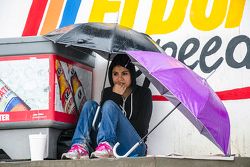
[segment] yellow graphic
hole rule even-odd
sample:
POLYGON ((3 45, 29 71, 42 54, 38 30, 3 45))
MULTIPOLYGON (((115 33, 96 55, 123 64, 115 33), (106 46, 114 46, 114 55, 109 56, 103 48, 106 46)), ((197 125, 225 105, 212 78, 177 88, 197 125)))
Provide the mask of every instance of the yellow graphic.
POLYGON ((153 2, 151 12, 149 19, 148 24, 146 31, 146 33, 150 35, 153 34, 163 34, 167 33, 172 32, 178 29, 182 24, 186 14, 186 9, 189 1, 187 0, 176 0, 173 7, 171 12, 167 20, 163 20, 164 15, 166 7, 168 0, 153 0, 153 2))
POLYGON ((120 7, 121 2, 119 1, 100 0, 95 0, 93 4, 92 10, 89 18, 89 22, 103 22, 105 13, 107 13, 118 12, 120 7))
POLYGON ((214 29, 219 26, 220 26, 224 19, 226 15, 227 7, 228 0, 214 0, 214 1, 211 12, 210 11, 209 16, 206 16, 206 12, 208 1, 209 0, 203 0, 201 4, 201 1, 199 0, 193 0, 192 3, 190 19, 194 27, 195 27, 198 29, 207 31, 210 30, 214 29))
POLYGON ((224 20, 226 20, 225 28, 232 28, 240 26, 245 4, 245 0, 230 0, 230 5, 229 5, 229 0, 214 0, 213 2, 211 11, 207 12, 208 8, 208 0, 191 0, 193 1, 185 0, 175 0, 173 7, 170 14, 166 20, 163 20, 164 15, 168 1, 169 0, 153 0, 151 12, 147 28, 146 33, 151 34, 163 34, 172 32, 177 30, 182 25, 186 15, 189 15, 190 21, 191 23, 196 29, 204 31, 209 31, 215 29, 223 24, 224 20), (191 7, 190 12, 186 10, 189 3, 191 3, 191 7))
POLYGON ((139 0, 125 0, 125 2, 122 16, 120 22, 120 24, 125 26, 128 27, 132 28, 133 27, 136 14, 136 12, 138 8, 139 0))
MULTIPOLYGON (((164 16, 167 9, 167 5, 169 4, 170 0, 152 0, 152 4, 151 9, 147 9, 147 12, 150 12, 148 23, 146 29, 146 33, 150 35, 155 34, 164 34, 176 31, 181 27, 185 19, 189 19, 194 28, 203 31, 210 31, 215 29, 222 25, 226 28, 234 28, 240 26, 241 21, 244 10, 246 0, 213 0, 211 5, 209 0, 175 0, 172 8, 168 17, 164 19, 164 16), (192 7, 188 8, 189 4, 192 7)), ((103 22, 105 14, 110 13, 119 13, 121 18, 118 23, 132 29, 135 21, 135 17, 138 11, 139 0, 125 0, 123 9, 120 1, 98 0, 94 0, 91 13, 89 18, 89 22, 103 22)))
POLYGON ((225 23, 225 28, 234 28, 240 26, 245 5, 245 0, 230 0, 230 5, 229 10, 227 16, 226 25, 225 23))

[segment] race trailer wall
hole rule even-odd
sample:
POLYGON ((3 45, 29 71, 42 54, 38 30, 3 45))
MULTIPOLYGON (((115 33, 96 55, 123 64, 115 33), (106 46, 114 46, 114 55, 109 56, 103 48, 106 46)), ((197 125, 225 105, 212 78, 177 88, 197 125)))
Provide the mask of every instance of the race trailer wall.
MULTIPOLYGON (((2 0, 0 7, 1 11, 0 20, 1 24, 0 31, 0 38, 8 37, 35 36, 46 34, 56 28, 62 27, 70 24, 86 22, 116 22, 123 25, 148 34, 170 55, 181 61, 192 69, 202 77, 206 78, 208 82, 222 100, 228 111, 231 123, 231 151, 238 156, 250 157, 250 134, 248 129, 249 125, 250 113, 249 105, 250 101, 250 79, 249 75, 250 61, 250 33, 249 29, 250 25, 250 1, 246 0, 118 0, 114 1, 102 0, 31 0, 24 1, 14 0, 2 0)), ((211 155, 222 154, 210 141, 200 134, 186 118, 180 112, 176 111, 148 137, 149 154, 159 155, 160 154, 167 155, 171 154, 186 155, 211 155)), ((150 85, 153 95, 153 115, 150 125, 150 129, 154 125, 174 107, 161 96, 152 85, 150 85)), ((102 82, 99 78, 104 78, 104 69, 106 65, 106 60, 96 55, 96 65, 93 71, 93 98, 98 101, 100 100, 100 92, 102 88, 102 82)), ((140 76, 138 80, 141 85, 144 81, 144 77, 140 76)))

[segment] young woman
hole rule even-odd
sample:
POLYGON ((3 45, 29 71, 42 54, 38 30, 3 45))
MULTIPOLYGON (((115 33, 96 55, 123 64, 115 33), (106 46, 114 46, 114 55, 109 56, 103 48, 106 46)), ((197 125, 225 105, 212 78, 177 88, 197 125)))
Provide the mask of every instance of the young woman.
MULTIPOLYGON (((98 104, 94 101, 89 100, 85 103, 81 113, 73 136, 71 149, 62 155, 62 159, 79 159, 92 157, 101 158, 105 158, 114 157, 112 149, 116 142, 120 142, 120 145, 117 150, 117 154, 123 155, 148 132, 149 124, 152 112, 152 95, 150 89, 136 85, 136 79, 135 68, 128 56, 125 54, 118 54, 113 60, 109 68, 108 76, 111 87, 105 88, 103 92, 103 96, 101 102, 101 110, 98 118, 99 126, 94 130, 91 128, 92 124, 98 104), (96 148, 94 152, 92 148, 96 148)), ((146 144, 143 143, 135 149, 129 156, 142 156, 146 155, 146 144)))

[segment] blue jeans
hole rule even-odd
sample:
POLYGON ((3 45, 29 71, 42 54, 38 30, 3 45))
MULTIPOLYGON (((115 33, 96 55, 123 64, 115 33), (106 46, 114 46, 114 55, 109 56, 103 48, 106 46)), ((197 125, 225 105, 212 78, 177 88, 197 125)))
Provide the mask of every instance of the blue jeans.
MULTIPOLYGON (((123 155, 135 144, 141 139, 136 131, 129 121, 124 115, 121 110, 116 103, 110 100, 104 102, 99 114, 99 118, 97 120, 100 124, 95 132, 92 128, 92 124, 98 105, 95 101, 90 100, 85 103, 80 115, 74 134, 72 141, 72 145, 75 144, 85 144, 88 146, 98 144, 105 141, 109 143, 112 146, 114 146, 116 142, 120 142, 120 145, 117 150, 118 155, 123 155)), ((146 147, 145 143, 141 143, 129 156, 145 156, 146 151, 146 147)))

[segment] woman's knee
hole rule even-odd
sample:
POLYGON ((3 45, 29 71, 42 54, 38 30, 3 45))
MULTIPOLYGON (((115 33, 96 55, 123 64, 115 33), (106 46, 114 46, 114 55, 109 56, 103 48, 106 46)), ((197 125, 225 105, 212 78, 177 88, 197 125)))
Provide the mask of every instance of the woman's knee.
POLYGON ((94 109, 94 110, 98 107, 98 103, 95 101, 91 100, 87 100, 84 104, 83 109, 82 107, 82 112, 91 111, 94 109))
POLYGON ((87 100, 84 104, 84 106, 98 106, 98 103, 96 101, 92 100, 87 100))
POLYGON ((108 100, 104 102, 102 107, 104 108, 109 107, 115 107, 118 105, 112 100, 108 100))
POLYGON ((105 101, 102 107, 102 112, 106 112, 113 111, 111 112, 118 111, 119 111, 119 107, 115 102, 111 100, 106 100, 108 101, 105 101))

